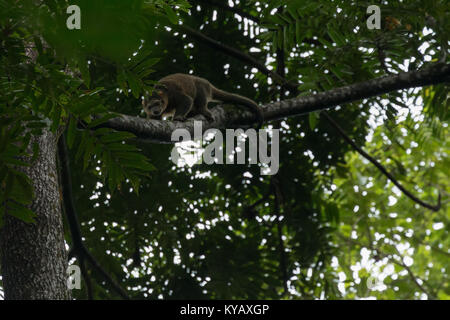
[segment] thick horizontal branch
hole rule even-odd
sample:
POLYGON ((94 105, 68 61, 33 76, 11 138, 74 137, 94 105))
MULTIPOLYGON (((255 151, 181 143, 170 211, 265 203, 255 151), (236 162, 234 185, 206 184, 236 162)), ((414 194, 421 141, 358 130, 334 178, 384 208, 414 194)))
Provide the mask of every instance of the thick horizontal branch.
POLYGON ((265 119, 272 120, 292 116, 301 115, 316 111, 327 109, 343 104, 399 90, 436 84, 450 81, 450 65, 439 64, 429 67, 419 71, 407 72, 403 72, 399 74, 385 76, 362 82, 326 91, 311 95, 286 100, 266 105, 264 112, 265 119))
MULTIPOLYGON (((442 83, 450 81, 450 64, 437 64, 422 70, 385 76, 367 81, 314 94, 267 104, 262 106, 265 121, 269 121, 279 119, 307 114, 313 112, 331 108, 340 105, 358 100, 383 94, 398 90, 442 83)), ((205 120, 204 116, 196 116, 184 122, 157 120, 149 120, 131 116, 123 115, 105 122, 102 126, 121 131, 127 131, 135 134, 138 138, 159 143, 171 143, 171 133, 178 128, 184 128, 193 133, 193 120, 205 120)), ((202 129, 215 128, 226 128, 245 127, 255 122, 255 114, 241 108, 239 112, 226 112, 224 108, 219 106, 211 110, 216 121, 210 122, 204 121, 202 129)))

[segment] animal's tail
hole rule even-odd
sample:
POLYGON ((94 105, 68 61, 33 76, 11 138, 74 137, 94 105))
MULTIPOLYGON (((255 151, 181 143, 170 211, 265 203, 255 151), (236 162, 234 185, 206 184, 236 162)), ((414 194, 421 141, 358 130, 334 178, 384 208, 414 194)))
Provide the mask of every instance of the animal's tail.
POLYGON ((264 121, 263 113, 261 109, 254 101, 250 99, 240 95, 227 92, 214 87, 212 89, 212 95, 213 99, 216 99, 224 102, 228 102, 240 104, 245 106, 252 110, 257 116, 258 125, 257 130, 261 127, 264 121))

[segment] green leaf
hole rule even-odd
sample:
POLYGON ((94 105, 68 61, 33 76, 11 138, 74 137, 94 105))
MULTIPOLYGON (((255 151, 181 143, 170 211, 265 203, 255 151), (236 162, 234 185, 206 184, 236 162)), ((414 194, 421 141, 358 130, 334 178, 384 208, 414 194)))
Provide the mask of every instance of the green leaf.
POLYGON ((120 167, 117 166, 114 162, 115 161, 111 161, 108 170, 108 185, 110 190, 113 191, 116 189, 120 182, 122 176, 120 167))
POLYGON ((39 121, 31 121, 26 123, 26 127, 31 129, 34 128, 43 128, 47 127, 47 124, 45 122, 39 121))
POLYGON ((331 22, 327 24, 327 32, 330 37, 337 45, 341 46, 345 45, 346 42, 344 37, 342 37, 338 31, 336 30, 338 30, 335 24, 331 22))
POLYGON ((176 24, 178 24, 179 19, 174 10, 168 5, 164 5, 164 9, 171 23, 176 24))
POLYGON ((316 82, 307 82, 303 83, 298 87, 301 92, 314 90, 317 89, 317 85, 316 82))
POLYGON ((127 78, 129 86, 134 97, 137 98, 139 97, 142 85, 140 79, 139 79, 133 74, 129 72, 127 72, 127 78))
POLYGON ((39 148, 39 144, 37 142, 33 142, 32 147, 32 157, 30 161, 30 163, 34 163, 34 161, 38 158, 40 150, 39 148))
POLYGON ((55 104, 52 109, 51 116, 52 124, 50 128, 50 129, 52 132, 56 132, 58 130, 60 123, 61 118, 62 106, 55 104))
POLYGON ((43 47, 40 37, 36 36, 34 36, 33 39, 37 50, 40 55, 44 54, 43 53, 43 47))
POLYGON ((88 128, 93 128, 101 124, 106 122, 111 119, 115 118, 119 115, 116 113, 108 113, 108 114, 101 116, 101 117, 94 120, 90 123, 89 122, 88 128))
POLYGON ((327 219, 328 221, 333 222, 337 224, 339 223, 339 211, 337 205, 333 203, 328 203, 325 208, 327 219))
POLYGON ((86 170, 87 166, 88 168, 89 160, 91 160, 94 150, 95 145, 93 139, 89 139, 86 143, 84 151, 83 162, 83 170, 86 170))
POLYGON ((30 165, 29 163, 18 159, 15 157, 11 157, 7 156, 4 154, 0 154, 0 160, 1 160, 5 163, 10 165, 23 166, 29 167, 30 165))
POLYGON ((136 136, 134 134, 127 132, 117 132, 111 131, 110 133, 103 135, 100 138, 101 142, 106 143, 121 141, 127 140, 128 139, 133 138, 136 136))
POLYGON ((12 187, 13 189, 11 193, 10 197, 16 201, 24 205, 28 205, 31 204, 33 197, 33 188, 30 180, 26 175, 22 174, 16 174, 14 177, 16 182, 12 187))
POLYGON ((298 12, 297 14, 296 8, 289 6, 287 8, 288 13, 291 15, 292 19, 296 20, 299 19, 298 12))
POLYGON ((84 151, 87 141, 92 139, 88 132, 87 131, 83 131, 77 151, 75 155, 75 160, 76 162, 80 160, 81 157, 84 153, 84 151))
POLYGON ((6 209, 8 214, 17 218, 27 223, 35 223, 34 217, 35 219, 36 215, 33 211, 22 205, 16 203, 12 201, 7 201, 6 205, 6 209))
POLYGON ((125 151, 123 152, 130 151, 138 151, 138 150, 135 146, 120 142, 115 142, 113 143, 109 143, 107 147, 109 151, 125 151))
POLYGON ((128 94, 127 78, 125 72, 121 67, 118 71, 117 78, 117 83, 125 95, 129 95, 128 94))
POLYGON ((277 41, 278 39, 277 48, 279 49, 283 48, 283 45, 285 41, 284 32, 284 28, 280 27, 277 31, 277 41))
POLYGON ((303 35, 301 29, 302 25, 301 20, 297 19, 295 24, 296 40, 297 44, 301 44, 304 38, 304 33, 303 35))
POLYGON ((142 77, 141 73, 145 72, 158 62, 161 60, 158 58, 153 58, 145 57, 136 63, 134 65, 131 69, 142 77))
POLYGON ((85 58, 80 58, 78 61, 78 66, 80 71, 82 75, 82 77, 85 83, 88 88, 90 87, 91 78, 90 75, 89 66, 85 58))
POLYGON ((272 32, 273 36, 272 34, 272 53, 275 53, 277 51, 278 45, 278 36, 277 32, 272 32))
POLYGON ((313 112, 309 113, 309 125, 312 131, 313 130, 315 129, 318 122, 319 116, 319 112, 313 112))
POLYGON ((287 24, 287 21, 281 18, 283 17, 278 13, 274 14, 276 15, 271 15, 269 19, 273 22, 277 24, 279 26, 283 26, 287 24))

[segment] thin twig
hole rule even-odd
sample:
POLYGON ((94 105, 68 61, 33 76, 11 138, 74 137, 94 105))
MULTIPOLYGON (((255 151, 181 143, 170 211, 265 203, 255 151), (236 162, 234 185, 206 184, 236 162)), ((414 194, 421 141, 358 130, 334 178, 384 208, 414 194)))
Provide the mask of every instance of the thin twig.
POLYGON ((276 176, 271 176, 271 182, 275 199, 275 213, 277 217, 276 221, 278 237, 278 247, 280 255, 280 267, 282 274, 282 278, 283 284, 284 294, 288 294, 288 289, 287 285, 288 277, 286 257, 286 253, 283 238, 282 239, 283 233, 282 229, 283 225, 283 221, 280 220, 281 214, 281 208, 283 201, 282 193, 280 185, 278 180, 276 176))
POLYGON ((83 254, 84 256, 97 271, 98 272, 102 275, 106 282, 109 283, 112 288, 124 299, 129 300, 130 298, 126 291, 111 277, 91 254, 83 245, 84 251, 83 249, 83 254))
POLYGON ((386 57, 383 45, 380 42, 382 41, 377 39, 375 44, 377 49, 377 53, 378 59, 383 70, 388 74, 392 74, 392 73, 388 68, 385 61, 386 57))
POLYGON ((403 262, 403 258, 401 254, 396 246, 392 246, 400 257, 400 261, 396 260, 398 259, 390 258, 388 257, 389 260, 395 264, 396 264, 404 268, 408 273, 408 274, 418 288, 420 288, 428 297, 435 298, 435 295, 427 290, 420 282, 424 283, 426 282, 422 279, 418 278, 407 265, 403 262))
MULTIPOLYGON (((416 276, 408 266, 394 258, 391 254, 387 254, 383 252, 378 248, 374 248, 378 257, 385 258, 390 262, 399 266, 405 269, 410 277, 413 281, 416 286, 429 297, 433 298, 436 296, 429 292, 425 287, 420 284, 420 282, 425 283, 425 281, 416 276)), ((345 237, 341 233, 337 233, 338 237, 349 244, 357 245, 360 248, 366 247, 371 248, 371 245, 366 246, 360 243, 355 240, 345 237)), ((398 251, 398 249, 394 246, 392 246, 398 253, 401 259, 402 255, 398 251)))
POLYGON ((441 195, 439 192, 438 199, 438 203, 435 205, 429 204, 419 199, 410 192, 399 183, 379 162, 368 154, 353 141, 344 131, 329 115, 326 111, 322 112, 322 113, 332 126, 340 133, 344 140, 348 143, 360 154, 370 162, 376 167, 390 180, 408 197, 415 202, 419 204, 424 207, 434 211, 438 211, 441 206, 441 195))

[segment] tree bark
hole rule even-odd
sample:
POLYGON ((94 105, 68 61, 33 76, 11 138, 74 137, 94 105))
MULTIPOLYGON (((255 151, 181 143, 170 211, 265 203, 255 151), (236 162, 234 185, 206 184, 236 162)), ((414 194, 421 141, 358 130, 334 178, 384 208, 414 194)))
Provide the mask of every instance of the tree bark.
MULTIPOLYGON (((29 208, 36 214, 35 223, 29 224, 9 215, 5 215, 5 224, 1 231, 0 251, 2 260, 3 285, 6 299, 70 299, 71 295, 67 285, 67 277, 66 272, 68 264, 64 240, 61 205, 58 181, 56 157, 57 147, 57 139, 56 135, 44 129, 42 135, 33 137, 32 141, 39 143, 39 155, 30 167, 18 168, 30 177, 32 181, 34 192, 34 200, 29 208)), ((31 163, 31 157, 25 160, 31 163)))

